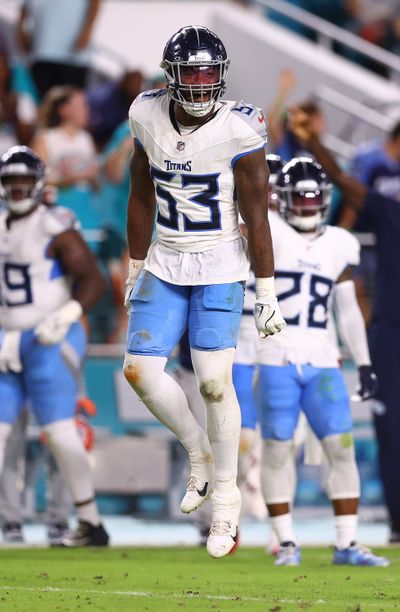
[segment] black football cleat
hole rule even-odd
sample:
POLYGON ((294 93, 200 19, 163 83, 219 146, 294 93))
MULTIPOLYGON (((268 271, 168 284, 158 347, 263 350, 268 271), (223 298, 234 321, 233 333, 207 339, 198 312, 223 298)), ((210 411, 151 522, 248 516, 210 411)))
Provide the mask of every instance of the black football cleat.
POLYGON ((109 543, 109 537, 102 524, 96 526, 86 521, 80 520, 76 529, 63 537, 60 543, 61 546, 66 547, 106 547, 109 543))
POLYGON ((19 543, 24 543, 24 538, 21 523, 14 521, 10 521, 12 522, 7 522, 3 524, 2 528, 3 542, 8 544, 19 543))
POLYGON ((70 535, 70 530, 67 521, 58 521, 60 522, 50 523, 47 528, 47 536, 49 544, 52 547, 62 546, 62 541, 64 537, 70 535))

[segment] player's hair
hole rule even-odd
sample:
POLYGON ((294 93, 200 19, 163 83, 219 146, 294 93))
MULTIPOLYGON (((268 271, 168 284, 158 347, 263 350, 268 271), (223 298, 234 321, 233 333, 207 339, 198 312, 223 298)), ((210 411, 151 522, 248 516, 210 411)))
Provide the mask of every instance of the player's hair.
POLYGON ((392 141, 396 140, 400 138, 400 121, 397 121, 392 128, 389 135, 389 140, 392 141))
POLYGON ((311 100, 306 100, 304 101, 298 105, 301 111, 308 114, 309 115, 317 115, 322 113, 321 109, 315 101, 311 100))
POLYGON ((73 95, 81 91, 79 88, 68 85, 63 86, 57 86, 53 87, 46 93, 39 111, 39 126, 47 128, 58 127, 62 122, 60 112, 60 108, 70 100, 73 95))

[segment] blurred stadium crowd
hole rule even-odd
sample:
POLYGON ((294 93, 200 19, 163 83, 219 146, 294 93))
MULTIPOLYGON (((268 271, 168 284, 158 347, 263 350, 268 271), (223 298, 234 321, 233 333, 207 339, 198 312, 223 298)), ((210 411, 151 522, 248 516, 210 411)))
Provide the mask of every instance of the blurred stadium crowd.
MULTIPOLYGON (((48 167, 46 197, 48 205, 61 205, 73 210, 79 220, 85 237, 96 256, 107 283, 106 292, 90 314, 90 342, 104 344, 123 343, 127 320, 123 304, 124 287, 128 258, 125 228, 129 185, 129 159, 133 148, 127 117, 131 102, 142 90, 164 87, 163 77, 158 74, 149 77, 138 70, 128 70, 117 80, 93 77, 87 55, 91 34, 102 0, 87 0, 87 11, 81 12, 82 4, 67 0, 65 15, 53 10, 51 1, 36 4, 28 0, 23 4, 13 40, 6 31, 0 30, 0 156, 15 144, 30 145, 48 167), (64 23, 63 31, 54 36, 54 20, 64 23)), ((400 46, 400 8, 396 0, 289 0, 293 4, 354 33, 366 40, 398 54, 400 46)), ((358 150, 349 169, 359 181, 387 196, 400 200, 400 123, 394 123, 392 131, 384 141, 364 143, 358 150)), ((276 99, 266 113, 268 118, 270 143, 269 150, 287 160, 307 152, 288 128, 288 99, 296 88, 296 72, 289 68, 282 72, 276 85, 276 99)), ((365 249, 357 276, 357 287, 363 313, 367 323, 370 317, 369 297, 373 289, 375 259, 373 247, 365 249)), ((325 127, 323 112, 313 99, 299 101, 299 106, 312 117, 315 131, 323 138, 325 127)), ((337 191, 329 222, 349 228, 355 223, 349 212, 341 206, 341 196, 337 191)), ((312 40, 314 33, 266 8, 267 17, 312 40)), ((354 53, 337 47, 340 54, 386 76, 381 67, 371 63, 367 65, 354 53)), ((240 3, 250 7, 253 2, 244 0, 240 3)))
MULTIPOLYGON (((23 3, 13 38, 4 28, 0 30, 0 155, 14 144, 30 145, 48 166, 47 195, 49 202, 65 206, 74 211, 107 279, 107 290, 91 316, 91 343, 119 343, 123 341, 126 323, 122 300, 127 257, 125 227, 129 180, 128 166, 131 150, 131 140, 127 118, 130 103, 141 91, 165 86, 162 74, 148 76, 135 69, 124 72, 118 80, 110 80, 92 73, 87 52, 94 23, 102 0, 90 0, 86 14, 79 3, 69 3, 63 16, 50 3, 23 3), (54 36, 54 20, 61 18, 65 26, 62 36, 54 36)), ((396 2, 388 0, 378 3, 367 0, 290 0, 294 4, 358 34, 369 41, 396 52, 400 34, 400 14, 396 2)), ((385 142, 365 143, 356 154, 350 168, 356 177, 367 185, 395 198, 400 198, 400 125, 394 125, 392 133, 385 142)), ((291 68, 283 71, 276 86, 276 99, 267 112, 270 129, 269 152, 276 152, 285 160, 303 152, 300 145, 286 127, 287 100, 296 88, 296 74, 291 68)), ((368 295, 373 289, 374 260, 371 249, 364 249, 364 263, 360 272, 359 293, 365 317, 369 317, 368 295)), ((325 128, 323 112, 312 100, 303 100, 300 106, 314 117, 321 137, 325 128)), ((311 32, 278 14, 266 9, 267 19, 274 20, 312 39, 311 32)), ((340 213, 340 195, 336 194, 330 222, 350 228, 354 220, 340 213)))
MULTIPOLYGON (((287 0, 289 4, 302 9, 335 25, 357 35, 364 40, 397 54, 400 47, 400 8, 397 0, 287 0)), ((284 17, 271 9, 266 9, 266 14, 268 18, 282 25, 311 40, 315 40, 315 33, 306 26, 301 25, 288 17, 284 17)), ((337 47, 336 51, 344 56, 373 70, 382 73, 382 68, 372 62, 367 62, 357 53, 347 51, 343 48, 337 47)), ((254 5, 254 0, 244 0, 240 3, 249 6, 254 5)))

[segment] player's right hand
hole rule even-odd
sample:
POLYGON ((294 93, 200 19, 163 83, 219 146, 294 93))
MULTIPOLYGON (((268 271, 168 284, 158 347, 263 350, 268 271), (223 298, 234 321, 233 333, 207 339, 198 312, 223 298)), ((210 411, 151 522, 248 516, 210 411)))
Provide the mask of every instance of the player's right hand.
POLYGON ((130 259, 129 264, 128 272, 128 276, 126 282, 126 288, 125 292, 124 305, 128 315, 130 314, 131 304, 129 300, 132 290, 135 284, 144 265, 144 260, 140 260, 130 259))
POLYGON ((20 356, 20 347, 21 331, 3 331, 0 332, 0 372, 6 373, 10 371, 17 373, 21 372, 23 368, 20 356))
POLYGON ((290 108, 288 115, 288 126, 290 131, 303 143, 308 143, 317 136, 315 132, 311 117, 309 114, 303 111, 298 106, 294 106, 290 108))
POLYGON ((254 313, 256 327, 259 333, 260 338, 265 338, 281 331, 287 326, 281 313, 279 305, 276 297, 272 297, 269 300, 264 298, 262 302, 258 300, 255 302, 254 313))

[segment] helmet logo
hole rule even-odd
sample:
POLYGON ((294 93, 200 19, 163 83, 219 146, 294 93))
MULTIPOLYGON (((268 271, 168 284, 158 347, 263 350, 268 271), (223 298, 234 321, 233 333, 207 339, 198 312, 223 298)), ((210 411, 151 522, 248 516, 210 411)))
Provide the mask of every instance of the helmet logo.
POLYGON ((189 56, 188 61, 192 63, 203 62, 212 61, 213 59, 208 51, 198 51, 197 53, 189 56))
POLYGON ((182 141, 178 141, 176 147, 178 151, 183 151, 185 148, 185 143, 182 141))

